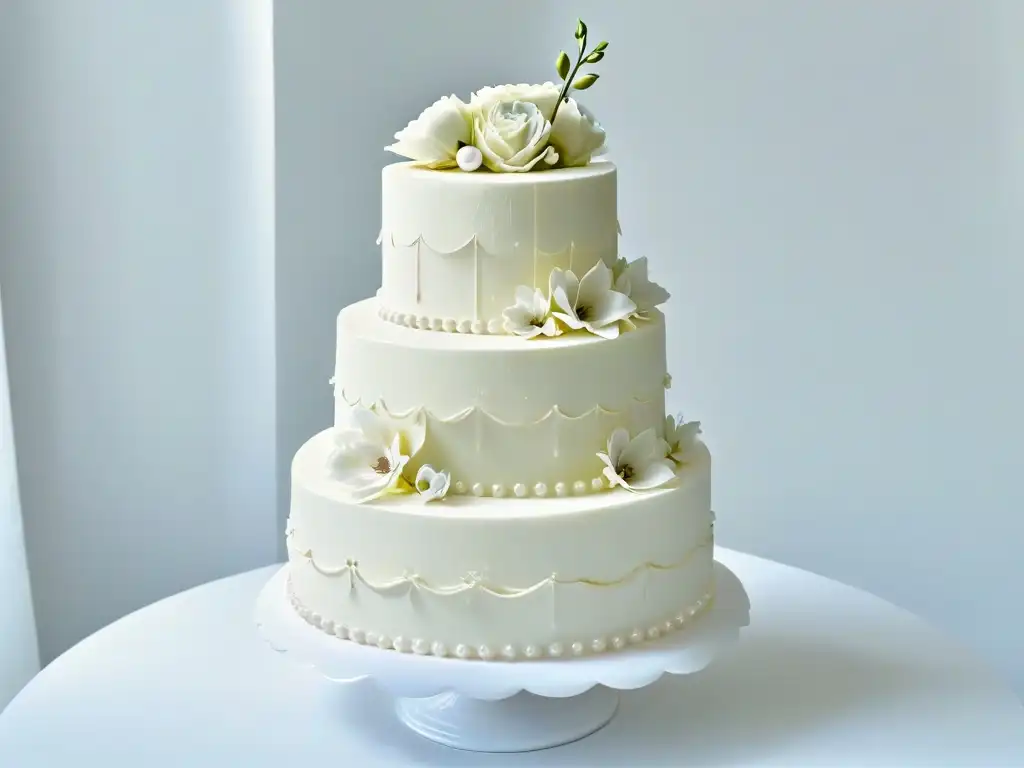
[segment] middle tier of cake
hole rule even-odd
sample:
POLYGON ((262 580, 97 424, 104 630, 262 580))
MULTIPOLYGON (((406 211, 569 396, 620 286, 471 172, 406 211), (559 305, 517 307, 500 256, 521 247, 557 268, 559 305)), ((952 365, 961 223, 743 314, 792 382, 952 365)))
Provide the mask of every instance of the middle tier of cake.
POLYGON ((664 321, 658 312, 612 341, 583 333, 528 341, 518 337, 426 333, 380 320, 376 300, 370 299, 348 306, 339 313, 335 378, 335 424, 346 425, 351 408, 362 406, 401 420, 422 413, 426 420, 426 441, 411 463, 412 473, 423 463, 451 473, 454 492, 485 496, 554 496, 581 495, 606 488, 597 452, 604 451, 612 431, 622 426, 633 436, 651 427, 663 435, 666 376, 664 321))

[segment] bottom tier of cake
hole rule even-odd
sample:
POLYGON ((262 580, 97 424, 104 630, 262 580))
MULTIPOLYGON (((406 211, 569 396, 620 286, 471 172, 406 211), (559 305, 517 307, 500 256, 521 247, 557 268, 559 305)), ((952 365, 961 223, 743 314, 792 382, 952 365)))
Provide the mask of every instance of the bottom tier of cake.
POLYGON ((516 660, 609 652, 680 628, 711 602, 713 578, 713 514, 710 508, 710 455, 702 445, 671 487, 639 493, 619 489, 597 494, 537 499, 453 497, 425 505, 417 496, 390 497, 378 502, 352 504, 326 470, 333 439, 328 429, 301 447, 293 462, 291 511, 287 531, 290 595, 295 608, 312 624, 340 638, 405 652, 478 659, 516 660))

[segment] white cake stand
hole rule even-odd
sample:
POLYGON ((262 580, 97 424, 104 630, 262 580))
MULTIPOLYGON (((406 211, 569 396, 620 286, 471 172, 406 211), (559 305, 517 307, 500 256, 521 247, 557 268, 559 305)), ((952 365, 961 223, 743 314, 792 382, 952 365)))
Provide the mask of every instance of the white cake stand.
POLYGON ((749 624, 749 599, 739 579, 725 565, 715 562, 715 600, 694 623, 664 637, 618 651, 571 659, 507 662, 451 659, 400 653, 338 639, 308 624, 294 610, 287 597, 287 567, 277 572, 260 593, 256 606, 256 623, 261 634, 273 649, 317 670, 333 682, 348 683, 370 679, 396 698, 395 709, 400 721, 422 736, 450 747, 479 752, 525 752, 576 741, 599 730, 613 718, 618 706, 618 691, 646 687, 665 674, 690 674, 701 670, 737 639, 741 628, 749 624))

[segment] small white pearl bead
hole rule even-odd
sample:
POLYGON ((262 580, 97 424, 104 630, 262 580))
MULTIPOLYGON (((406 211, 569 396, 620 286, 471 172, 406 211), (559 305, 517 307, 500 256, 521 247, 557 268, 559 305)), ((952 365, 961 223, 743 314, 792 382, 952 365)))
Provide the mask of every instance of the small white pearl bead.
POLYGON ((638 628, 632 631, 629 636, 629 641, 634 644, 642 642, 644 639, 644 632, 638 628))
POLYGON ((603 479, 599 477, 594 477, 591 482, 591 486, 592 490, 596 492, 601 491, 604 487, 604 483, 603 479))
POLYGON ((361 644, 365 642, 365 636, 364 632, 360 629, 356 628, 352 628, 349 632, 349 638, 356 643, 361 644))
POLYGON ((434 331, 442 331, 442 320, 439 318, 432 318, 430 324, 430 329, 434 331))
POLYGON ((527 492, 527 487, 522 483, 516 483, 513 489, 516 496, 521 498, 526 496, 527 492))
POLYGON ((409 642, 405 638, 401 636, 396 636, 393 641, 393 645, 394 649, 400 652, 408 652, 410 648, 409 647, 409 642))
POLYGON ((436 640, 431 647, 431 651, 435 656, 439 657, 443 657, 447 655, 447 647, 442 643, 436 640))
POLYGON ((334 632, 336 636, 342 639, 347 639, 349 635, 348 630, 346 626, 342 624, 337 624, 335 627, 334 632))
POLYGON ((665 633, 670 633, 673 629, 673 624, 671 620, 666 620, 662 625, 662 631, 665 633))
POLYGON ((686 609, 686 613, 688 617, 693 617, 699 612, 700 608, 700 604, 695 604, 686 609))
POLYGON ((429 330, 431 322, 429 317, 424 316, 420 316, 417 321, 417 325, 419 329, 425 330, 429 330))
POLYGON ((368 645, 376 645, 377 643, 378 637, 377 633, 368 631, 365 635, 365 643, 368 645))
POLYGON ((571 644, 570 649, 574 656, 581 656, 584 652, 584 646, 582 642, 576 641, 571 644))
POLYGON ((454 483, 454 490, 456 494, 461 495, 465 494, 467 490, 466 483, 460 480, 454 483))
POLYGON ((321 629, 326 632, 330 634, 334 634, 334 627, 335 621, 327 619, 322 621, 321 625, 321 629))
POLYGON ((463 659, 467 659, 470 655, 470 648, 465 644, 456 644, 455 650, 455 654, 458 658, 463 659))
POLYGON ((586 484, 581 480, 576 480, 573 485, 573 490, 576 495, 582 495, 586 493, 586 484))
POLYGON ((659 628, 655 626, 653 626, 647 629, 647 639, 654 640, 660 637, 661 632, 659 628))
POLYGON ((611 641, 612 646, 617 650, 621 650, 625 647, 627 643, 625 638, 621 636, 614 636, 611 641))
POLYGON ((686 621, 686 616, 682 614, 676 616, 673 620, 673 624, 677 627, 681 627, 686 621))
POLYGON ((541 497, 546 497, 548 489, 545 483, 537 483, 534 487, 534 492, 536 496, 541 497))
POLYGON ((596 653, 601 653, 605 651, 607 647, 607 641, 603 638, 595 638, 591 643, 591 649, 596 653))
POLYGON ((459 168, 466 172, 472 172, 478 169, 482 164, 482 153, 478 148, 472 145, 467 145, 460 148, 456 154, 456 162, 459 168))
POLYGON ((317 613, 312 613, 309 620, 311 624, 317 627, 321 626, 322 617, 317 613))
POLYGON ((492 334, 498 334, 502 332, 504 326, 502 319, 493 319, 488 322, 487 327, 488 332, 492 334))
POLYGON ((480 497, 484 495, 485 488, 483 484, 478 482, 472 485, 472 493, 476 496, 480 497))
POLYGON ((462 320, 457 322, 457 331, 464 334, 470 332, 472 327, 471 321, 467 320, 462 320))
POLYGON ((530 644, 525 647, 524 652, 527 657, 533 659, 538 658, 541 654, 541 649, 536 645, 530 644))
POLYGON ((417 638, 412 641, 412 650, 414 654, 421 655, 427 654, 430 649, 429 643, 425 639, 417 638))
POLYGON ((556 496, 561 497, 566 497, 568 490, 566 483, 562 482, 557 482, 554 488, 556 496))
POLYGON ((553 657, 559 657, 563 654, 564 650, 563 646, 560 642, 555 642, 550 644, 548 648, 548 654, 553 657))
POLYGON ((494 484, 492 488, 492 495, 496 497, 504 497, 506 494, 506 489, 504 485, 500 484, 494 484))
POLYGON ((392 641, 388 636, 384 635, 380 635, 377 639, 377 646, 382 649, 390 649, 392 646, 392 641))
POLYGON ((486 329, 486 325, 481 321, 477 320, 472 322, 471 329, 472 334, 481 334, 485 333, 486 329))
POLYGON ((447 332, 451 333, 456 331, 456 327, 457 325, 455 319, 447 318, 442 321, 442 329, 447 332))
POLYGON ((485 660, 489 660, 493 658, 493 653, 488 645, 481 645, 477 650, 477 654, 480 658, 485 660))
POLYGON ((405 323, 408 327, 416 327, 416 316, 412 314, 409 314, 404 317, 405 323))
POLYGON ((505 658, 511 660, 517 658, 517 651, 514 645, 508 644, 501 649, 501 655, 505 658))

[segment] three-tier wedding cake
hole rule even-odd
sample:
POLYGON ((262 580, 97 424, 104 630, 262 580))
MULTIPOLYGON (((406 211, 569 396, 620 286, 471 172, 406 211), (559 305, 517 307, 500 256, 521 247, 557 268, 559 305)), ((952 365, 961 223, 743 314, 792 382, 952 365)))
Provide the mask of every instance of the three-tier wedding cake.
POLYGON ((657 308, 669 294, 648 279, 646 259, 619 258, 615 165, 598 159, 606 138, 598 122, 569 95, 592 86, 599 76, 580 71, 605 57, 607 42, 587 49, 587 28, 579 22, 575 63, 563 51, 555 62, 561 84, 484 87, 466 103, 453 96, 440 99, 398 134, 390 150, 411 160, 385 166, 382 176, 382 284, 376 296, 340 310, 334 375, 335 425, 304 443, 293 461, 291 508, 287 531, 290 599, 301 616, 327 634, 400 652, 504 661, 603 653, 655 638, 684 626, 711 602, 713 587, 713 514, 710 507, 710 459, 697 423, 665 416, 666 365, 664 317, 657 308))

